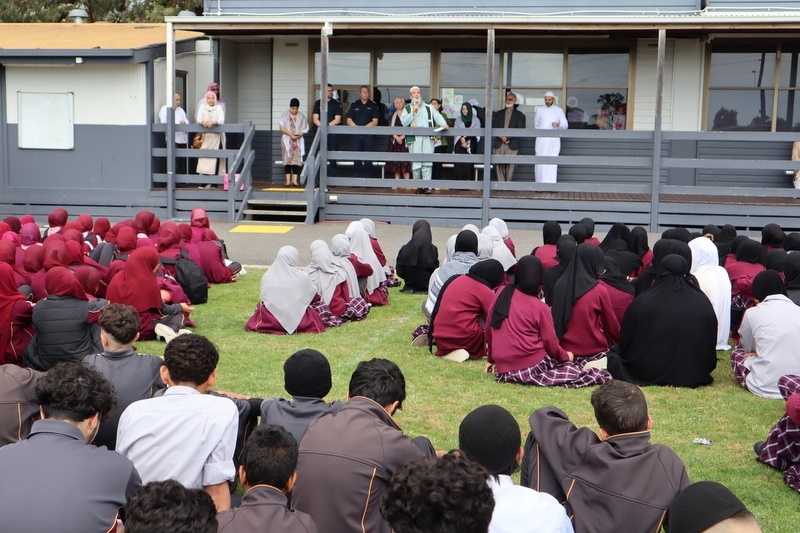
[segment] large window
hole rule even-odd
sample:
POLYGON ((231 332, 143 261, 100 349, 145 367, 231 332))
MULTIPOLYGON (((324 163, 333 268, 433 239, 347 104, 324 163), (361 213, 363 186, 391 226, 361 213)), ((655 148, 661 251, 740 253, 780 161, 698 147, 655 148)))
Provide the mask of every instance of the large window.
POLYGON ((708 115, 707 129, 715 131, 773 131, 773 109, 776 61, 776 55, 774 49, 770 52, 765 50, 742 52, 712 51, 709 84, 708 115))
MULTIPOLYGON (((440 68, 440 94, 446 115, 452 119, 459 115, 462 104, 472 101, 477 102, 479 106, 485 108, 486 104, 486 88, 487 56, 486 52, 466 52, 445 51, 441 52, 440 68)), ((499 79, 499 54, 495 54, 495 62, 494 80, 499 79)))
POLYGON ((382 100, 386 106, 387 124, 395 111, 394 100, 400 98, 407 102, 410 97, 409 92, 410 87, 415 85, 420 87, 423 100, 427 99, 430 93, 431 65, 431 51, 419 52, 387 52, 381 51, 376 53, 376 81, 375 92, 380 91, 382 100))

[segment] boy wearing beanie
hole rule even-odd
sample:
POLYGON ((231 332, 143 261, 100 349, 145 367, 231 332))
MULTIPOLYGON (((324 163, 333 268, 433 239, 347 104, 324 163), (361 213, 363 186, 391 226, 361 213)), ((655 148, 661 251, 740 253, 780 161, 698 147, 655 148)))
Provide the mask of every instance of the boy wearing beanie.
POLYGON ((518 468, 523 455, 520 427, 509 411, 496 405, 484 405, 474 410, 465 417, 459 428, 459 451, 485 468, 490 475, 488 483, 494 495, 495 505, 488 533, 573 533, 573 528, 564 508, 549 494, 537 492, 527 487, 515 486, 511 476, 518 468))
POLYGON ((287 359, 284 365, 285 383, 285 390, 292 396, 291 400, 280 398, 266 398, 261 405, 261 425, 279 425, 284 427, 299 443, 311 422, 324 415, 339 413, 345 402, 326 402, 322 399, 330 392, 332 385, 331 370, 329 362, 323 354, 313 349, 304 349, 295 353, 287 359))

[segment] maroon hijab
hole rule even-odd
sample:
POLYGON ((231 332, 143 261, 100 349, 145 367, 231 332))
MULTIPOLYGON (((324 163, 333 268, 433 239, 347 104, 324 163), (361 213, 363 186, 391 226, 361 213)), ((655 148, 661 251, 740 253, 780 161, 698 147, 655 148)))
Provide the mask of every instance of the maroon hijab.
POLYGON ((74 275, 87 295, 94 298, 97 294, 100 284, 100 273, 95 269, 89 266, 80 266, 74 269, 74 275))
POLYGON ((81 214, 76 219, 75 223, 80 231, 84 233, 92 231, 94 224, 92 217, 88 214, 81 214))
POLYGON ((31 246, 25 250, 24 259, 24 269, 29 273, 35 273, 43 270, 44 246, 31 246))
POLYGON ((106 218, 102 217, 95 220, 92 232, 96 235, 101 239, 105 240, 106 235, 110 229, 111 226, 109 220, 106 218))
POLYGON ((23 225, 27 223, 36 223, 35 218, 33 215, 27 214, 20 217, 20 221, 23 225))
POLYGON ((45 277, 45 288, 48 296, 68 296, 82 300, 88 300, 88 297, 80 284, 73 274, 67 268, 61 267, 53 267, 47 273, 45 277))
POLYGON ((30 246, 39 243, 41 240, 41 233, 39 227, 34 223, 26 223, 21 227, 20 234, 20 238, 22 246, 30 246))
POLYGON ((66 242, 59 240, 49 240, 44 245, 43 264, 44 270, 48 271, 55 267, 68 267, 68 251, 66 242))
POLYGON ((133 250, 126 262, 123 270, 112 279, 106 294, 107 299, 114 303, 120 303, 132 306, 140 313, 153 309, 160 309, 162 304, 160 290, 154 272, 159 263, 159 256, 153 248, 146 247, 133 250))
POLYGON ((67 223, 68 217, 68 213, 65 209, 61 208, 56 208, 48 217, 48 223, 50 227, 63 227, 67 223))
POLYGON ((21 229, 22 224, 19 218, 12 216, 10 216, 3 219, 3 223, 4 222, 9 225, 12 231, 19 233, 21 229))
POLYGON ((118 229, 116 236, 116 244, 120 253, 126 254, 131 252, 136 249, 137 241, 137 234, 135 229, 127 226, 123 226, 118 229))
POLYGON ((147 235, 150 235, 150 231, 151 227, 154 223, 155 218, 156 218, 154 213, 147 210, 143 210, 138 212, 135 216, 134 220, 135 224, 135 230, 139 233, 147 235))
POLYGON ((24 300, 24 295, 19 292, 14 279, 14 273, 12 267, 5 263, 0 263, 0 334, 0 360, 1 362, 4 358, 10 338, 11 324, 13 313, 13 307, 18 300, 24 300))

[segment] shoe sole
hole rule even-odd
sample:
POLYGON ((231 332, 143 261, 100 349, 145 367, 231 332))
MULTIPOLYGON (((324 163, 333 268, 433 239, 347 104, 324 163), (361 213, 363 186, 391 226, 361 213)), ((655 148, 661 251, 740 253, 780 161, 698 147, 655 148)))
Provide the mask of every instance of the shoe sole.
POLYGON ((469 359, 469 354, 466 350, 462 349, 458 349, 451 352, 441 357, 450 361, 461 363, 469 359))
POLYGON ((411 345, 413 347, 425 347, 429 345, 429 342, 428 335, 421 335, 412 340, 411 345))

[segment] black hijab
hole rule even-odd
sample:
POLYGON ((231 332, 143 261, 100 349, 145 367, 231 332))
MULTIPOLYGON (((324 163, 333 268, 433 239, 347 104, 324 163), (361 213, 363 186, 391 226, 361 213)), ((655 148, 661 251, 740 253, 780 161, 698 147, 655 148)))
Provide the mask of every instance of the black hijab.
POLYGON ((572 225, 568 233, 573 237, 577 244, 582 244, 588 237, 588 233, 586 227, 582 224, 579 223, 572 225))
POLYGON ((615 260, 607 254, 604 261, 604 271, 599 278, 600 279, 609 285, 617 289, 633 295, 635 294, 635 289, 632 283, 628 280, 626 276, 622 274, 615 260))
MULTIPOLYGON (((490 258, 485 260, 479 261, 470 268, 468 273, 464 275, 476 280, 493 290, 503 282, 505 272, 502 265, 499 261, 490 258)), ((461 277, 461 275, 457 275, 449 278, 443 285, 440 291, 430 319, 429 332, 429 341, 428 346, 431 353, 434 335, 434 324, 435 318, 438 314, 443 297, 446 291, 453 281, 461 277)), ((466 230, 466 232, 471 233, 475 235, 472 231, 466 230)))
POLYGON ((427 220, 418 220, 413 225, 411 239, 399 251, 396 263, 430 270, 435 269, 438 265, 438 250, 436 246, 432 244, 432 237, 430 225, 427 220))
POLYGON ((560 236, 557 246, 556 256, 558 260, 558 264, 546 270, 543 275, 543 289, 545 296, 545 302, 552 307, 553 290, 556 283, 565 271, 575 254, 578 245, 570 234, 560 236))
POLYGON ((766 270, 773 270, 779 272, 779 273, 784 272, 785 265, 788 255, 786 251, 779 249, 769 251, 767 254, 765 265, 766 270))
POLYGON ((701 236, 709 234, 713 236, 713 241, 716 242, 721 235, 721 229, 717 226, 713 224, 707 224, 702 228, 701 236))
POLYGON ((628 246, 626 242, 620 239, 609 242, 605 250, 605 255, 614 259, 618 268, 622 275, 627 276, 632 275, 642 264, 640 256, 628 250, 628 246))
POLYGON ((784 266, 785 288, 788 290, 795 290, 800 289, 800 252, 795 252, 787 255, 787 256, 784 266))
POLYGON ((478 238, 477 234, 470 230, 463 230, 457 234, 454 248, 454 252, 471 252, 477 256, 478 250, 478 238))
POLYGON ((732 241, 737 237, 737 231, 734 225, 726 224, 720 229, 720 235, 715 238, 714 242, 718 250, 720 265, 724 267, 726 258, 726 256, 730 253, 732 241))
POLYGON ((519 259, 516 270, 514 284, 505 286, 497 298, 491 318, 491 327, 497 329, 501 327, 502 323, 509 315, 512 297, 515 290, 518 290, 524 294, 535 297, 538 296, 543 274, 543 267, 541 261, 537 257, 530 255, 526 255, 519 259))
POLYGON ((784 239, 784 250, 789 251, 800 251, 800 233, 796 232, 793 232, 786 235, 784 239))
POLYGON ((628 243, 628 249, 632 252, 636 254, 641 258, 650 250, 648 243, 648 235, 646 229, 640 226, 636 226, 631 231, 628 243))
POLYGON ((578 245, 575 256, 565 272, 555 284, 552 311, 556 331, 558 338, 562 339, 567 329, 567 325, 571 317, 575 301, 596 286, 598 282, 598 277, 602 272, 604 255, 601 249, 593 244, 584 243, 578 245))
POLYGON ((591 217, 586 217, 581 219, 580 223, 586 227, 587 232, 586 239, 593 237, 595 229, 595 222, 591 217))
POLYGON ((758 273, 753 280, 753 295, 758 302, 763 302, 766 297, 778 294, 786 295, 786 290, 783 281, 778 272, 771 270, 765 270, 758 273))
POLYGON ((785 235, 781 227, 777 224, 772 223, 765 225, 762 229, 762 237, 761 244, 775 248, 782 248, 785 235))
POLYGON ((667 239, 678 240, 687 243, 692 240, 691 234, 686 228, 680 227, 669 229, 662 233, 662 239, 667 239))
POLYGON ((610 245, 610 243, 616 240, 623 240, 627 249, 627 244, 630 238, 631 230, 623 223, 618 222, 613 224, 609 231, 599 246, 605 252, 610 245))
POLYGON ((638 296, 628 308, 622 322, 619 356, 609 356, 608 369, 615 379, 621 379, 640 385, 669 385, 683 387, 695 387, 708 384, 713 381, 711 373, 717 365, 716 348, 717 322, 714 310, 708 298, 687 280, 691 263, 678 254, 669 254, 661 260, 657 278, 652 288, 638 296))
POLYGON ((745 262, 754 264, 761 263, 763 255, 763 247, 757 241, 747 238, 738 245, 736 252, 736 260, 739 262, 745 262))
POLYGON ((556 245, 562 233, 562 229, 560 225, 557 221, 549 220, 544 223, 542 231, 543 237, 543 244, 548 245, 556 245))
POLYGON ((679 255, 685 258, 690 265, 692 260, 691 250, 688 244, 682 241, 668 238, 666 239, 661 239, 654 244, 653 251, 653 257, 651 265, 643 271, 641 275, 636 280, 634 284, 637 296, 651 287, 655 281, 661 261, 668 255, 675 254, 679 255))

